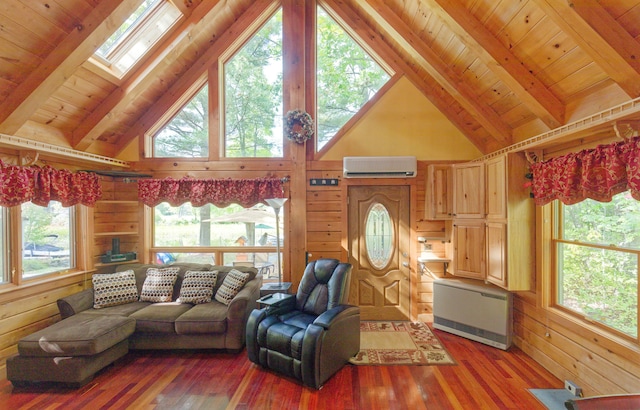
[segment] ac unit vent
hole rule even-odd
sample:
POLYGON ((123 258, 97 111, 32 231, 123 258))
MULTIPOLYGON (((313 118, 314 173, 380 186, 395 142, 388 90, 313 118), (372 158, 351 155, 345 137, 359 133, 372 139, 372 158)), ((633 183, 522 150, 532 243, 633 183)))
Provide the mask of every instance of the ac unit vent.
POLYGON ((395 157, 344 157, 343 162, 343 174, 345 178, 399 178, 416 177, 417 163, 416 157, 408 156, 397 156, 395 157))

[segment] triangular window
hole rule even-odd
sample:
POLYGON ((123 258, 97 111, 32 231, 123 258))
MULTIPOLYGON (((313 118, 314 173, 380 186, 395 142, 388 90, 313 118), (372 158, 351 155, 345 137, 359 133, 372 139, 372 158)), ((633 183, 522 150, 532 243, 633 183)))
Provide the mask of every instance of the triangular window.
POLYGON ((208 87, 206 83, 195 95, 164 127, 157 132, 153 138, 153 157, 178 157, 207 158, 209 154, 208 105, 208 87))
POLYGON ((326 145, 339 131, 383 86, 391 76, 322 8, 318 6, 317 13, 317 72, 316 76, 317 98, 317 151, 326 145))

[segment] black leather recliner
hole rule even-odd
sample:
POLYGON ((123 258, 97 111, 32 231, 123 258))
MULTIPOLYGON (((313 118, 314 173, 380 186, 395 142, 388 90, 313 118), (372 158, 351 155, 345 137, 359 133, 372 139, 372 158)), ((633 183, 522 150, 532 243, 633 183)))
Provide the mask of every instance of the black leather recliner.
POLYGON ((306 268, 296 295, 269 307, 254 310, 249 317, 246 330, 246 342, 249 359, 258 365, 297 379, 307 386, 318 389, 334 374, 346 364, 350 358, 356 355, 360 348, 360 307, 347 305, 352 265, 333 259, 321 259, 309 263, 306 268))

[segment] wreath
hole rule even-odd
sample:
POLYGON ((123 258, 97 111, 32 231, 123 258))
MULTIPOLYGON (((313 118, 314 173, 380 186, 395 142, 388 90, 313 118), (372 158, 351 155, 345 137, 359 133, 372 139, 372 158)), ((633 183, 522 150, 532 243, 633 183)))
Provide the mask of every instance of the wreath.
POLYGON ((298 110, 292 110, 287 113, 285 119, 286 135, 288 139, 300 144, 302 144, 313 136, 314 132, 314 124, 310 115, 304 111, 298 110))

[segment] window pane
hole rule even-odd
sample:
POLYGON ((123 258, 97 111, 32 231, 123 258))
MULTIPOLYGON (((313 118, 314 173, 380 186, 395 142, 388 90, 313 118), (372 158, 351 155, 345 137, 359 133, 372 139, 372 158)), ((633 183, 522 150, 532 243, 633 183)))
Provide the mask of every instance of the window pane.
POLYGON ((382 69, 377 62, 332 19, 322 8, 318 6, 317 21, 317 123, 317 149, 322 148, 380 89, 389 79, 389 74, 382 69))
POLYGON ((638 255, 633 253, 602 249, 572 244, 558 243, 559 262, 558 283, 558 304, 584 315, 590 319, 601 323, 634 337, 638 337, 638 255))
POLYGON ((162 203, 154 208, 154 246, 160 247, 183 246, 276 246, 275 215, 272 209, 260 204, 248 209, 243 208, 239 205, 234 204, 222 209, 211 205, 200 207, 193 207, 188 203, 178 207, 172 207, 166 203, 162 203))
POLYGON ((563 212, 563 229, 562 236, 565 240, 604 245, 615 245, 620 247, 640 249, 640 202, 632 198, 628 191, 613 197, 612 201, 607 203, 594 201, 589 199, 570 206, 562 206, 563 212))
POLYGON ((209 157, 208 114, 208 87, 206 84, 180 111, 168 124, 157 133, 153 139, 154 145, 154 157, 209 157))
POLYGON ((22 252, 23 278, 29 278, 45 274, 69 269, 73 266, 71 247, 73 242, 72 215, 73 207, 63 208, 59 202, 51 201, 48 207, 37 206, 31 203, 25 203, 21 205, 22 217, 22 238, 23 248, 22 252))
POLYGON ((368 258, 373 267, 380 269, 384 268, 390 262, 393 245, 393 236, 391 219, 387 210, 382 204, 376 202, 369 210, 365 224, 365 240, 368 258))
POLYGON ((282 81, 283 74, 282 55, 282 14, 280 10, 224 65, 225 109, 225 157, 282 157, 283 135, 283 120, 282 81))
POLYGON ((10 281, 9 272, 9 268, 7 263, 7 259, 8 249, 7 250, 8 242, 6 222, 7 219, 6 208, 0 206, 0 233, 1 241, 2 245, 0 251, 0 267, 2 274, 0 277, 0 283, 6 283, 10 281))

